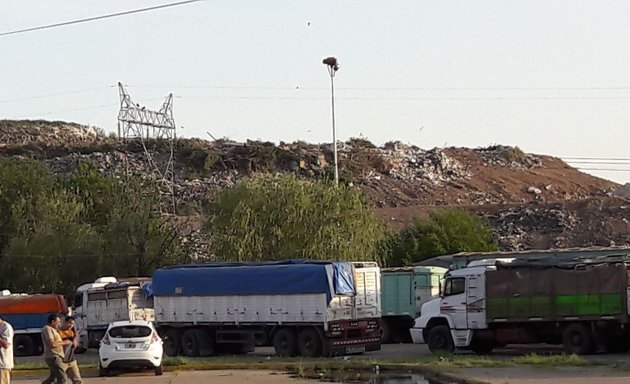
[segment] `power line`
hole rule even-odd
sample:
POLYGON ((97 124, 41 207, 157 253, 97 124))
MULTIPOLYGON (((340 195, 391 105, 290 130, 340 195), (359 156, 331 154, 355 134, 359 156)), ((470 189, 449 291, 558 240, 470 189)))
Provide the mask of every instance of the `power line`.
POLYGON ((573 164, 577 164, 598 165, 623 165, 630 166, 630 162, 626 161, 610 161, 612 162, 604 161, 567 161, 567 163, 573 164))
POLYGON ((47 94, 25 97, 21 98, 0 100, 1 104, 25 101, 47 98, 66 95, 84 93, 96 91, 114 87, 113 85, 107 87, 89 88, 70 91, 62 92, 47 94))
POLYGON ((561 159, 566 160, 593 160, 612 161, 630 161, 630 158, 625 158, 605 157, 560 157, 561 159))
POLYGON ((630 169, 622 169, 604 168, 582 168, 580 167, 576 169, 583 170, 602 171, 624 172, 630 172, 630 169))
POLYGON ((203 0, 186 0, 173 3, 127 11, 87 18, 52 24, 11 31, 0 33, 0 37, 22 33, 46 29, 75 24, 110 18, 154 10, 177 6, 196 2, 205 1, 203 0))
MULTIPOLYGON (((612 86, 608 87, 598 86, 592 87, 340 87, 337 89, 344 90, 375 91, 555 91, 582 90, 614 90, 619 91, 626 90, 630 90, 630 86, 612 86)), ((229 86, 207 85, 170 85, 166 84, 158 85, 144 85, 140 84, 134 85, 127 85, 131 88, 169 88, 192 89, 212 89, 259 90, 299 90, 321 90, 326 91, 330 89, 325 87, 284 86, 280 87, 266 86, 229 86)))

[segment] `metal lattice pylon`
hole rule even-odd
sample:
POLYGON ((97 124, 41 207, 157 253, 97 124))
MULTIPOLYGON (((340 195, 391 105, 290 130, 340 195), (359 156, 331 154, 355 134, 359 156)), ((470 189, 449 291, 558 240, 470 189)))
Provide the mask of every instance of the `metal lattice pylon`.
POLYGON ((122 140, 137 139, 142 145, 149 169, 153 170, 159 181, 167 190, 171 197, 172 203, 172 212, 175 213, 174 174, 173 168, 174 150, 176 139, 176 127, 172 112, 173 102, 173 95, 169 94, 159 110, 153 111, 134 103, 122 83, 118 83, 120 98, 120 110, 118 116, 118 135, 122 140), (158 146, 166 146, 168 157, 165 165, 160 166, 156 161, 154 155, 158 153, 158 146))

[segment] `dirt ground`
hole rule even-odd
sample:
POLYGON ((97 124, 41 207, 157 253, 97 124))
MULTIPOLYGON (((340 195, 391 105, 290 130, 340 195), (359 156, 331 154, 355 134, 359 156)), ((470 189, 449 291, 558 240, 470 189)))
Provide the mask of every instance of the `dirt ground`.
POLYGON ((563 367, 553 368, 531 367, 513 367, 503 368, 459 368, 452 371, 456 374, 494 384, 580 384, 625 384, 630 383, 630 372, 619 369, 614 369, 607 367, 563 367))

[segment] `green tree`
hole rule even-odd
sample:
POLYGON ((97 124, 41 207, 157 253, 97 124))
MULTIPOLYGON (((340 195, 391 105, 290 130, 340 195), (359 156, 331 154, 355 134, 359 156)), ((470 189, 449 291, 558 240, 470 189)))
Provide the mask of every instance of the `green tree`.
POLYGON ((70 293, 88 276, 94 276, 98 273, 100 257, 100 237, 90 225, 82 222, 85 207, 66 191, 53 191, 48 195, 41 195, 37 200, 37 209, 18 202, 13 206, 13 213, 16 218, 16 233, 11 239, 0 267, 0 275, 4 276, 5 285, 12 290, 20 292, 49 292, 70 293), (30 220, 33 214, 36 210, 36 220, 30 220))
POLYGON ((292 259, 297 258, 323 260, 379 260, 378 246, 384 235, 384 225, 369 208, 356 188, 345 186, 336 187, 331 182, 309 182, 293 176, 282 176, 262 175, 240 183, 236 187, 220 191, 210 205, 209 218, 204 227, 211 235, 212 248, 218 260, 235 261, 255 261, 292 259))
POLYGON ((36 220, 36 212, 39 200, 54 189, 54 180, 48 169, 37 162, 32 160, 25 160, 1 158, 0 163, 0 261, 1 256, 15 234, 17 226, 14 206, 20 204, 19 214, 23 216, 18 218, 23 222, 36 220))
POLYGON ((497 245, 487 224, 477 215, 458 209, 447 208, 429 213, 429 218, 423 219, 416 218, 410 226, 386 240, 391 254, 392 265, 408 265, 432 257, 463 252, 475 252, 494 251, 498 249, 497 245))

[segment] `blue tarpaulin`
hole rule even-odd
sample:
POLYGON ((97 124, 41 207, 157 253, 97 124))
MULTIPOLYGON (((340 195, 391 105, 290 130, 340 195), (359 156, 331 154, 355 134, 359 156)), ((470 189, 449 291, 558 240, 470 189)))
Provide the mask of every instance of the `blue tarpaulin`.
POLYGON ((235 295, 269 295, 292 294, 325 293, 330 301, 334 294, 343 295, 355 295, 352 266, 348 263, 342 262, 327 262, 291 260, 290 261, 259 263, 241 263, 223 264, 219 263, 186 265, 176 266, 159 269, 154 272, 150 289, 155 296, 212 296, 235 295))

